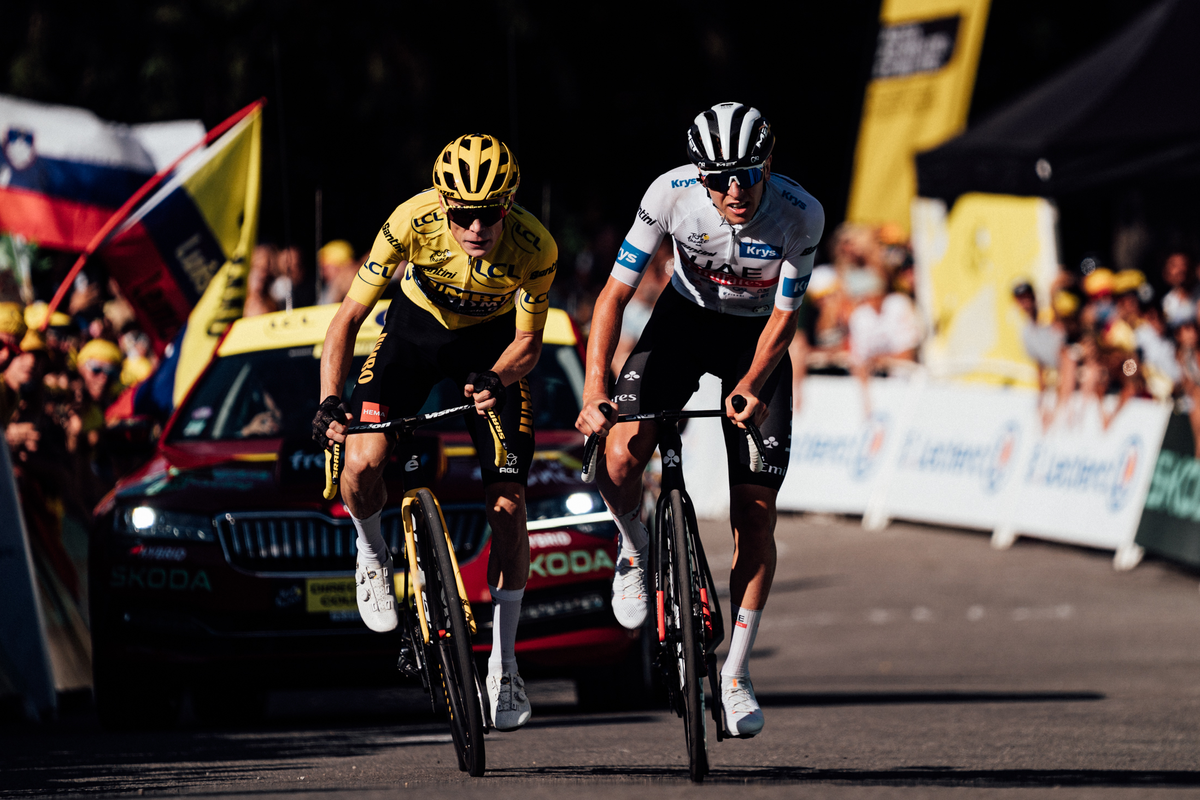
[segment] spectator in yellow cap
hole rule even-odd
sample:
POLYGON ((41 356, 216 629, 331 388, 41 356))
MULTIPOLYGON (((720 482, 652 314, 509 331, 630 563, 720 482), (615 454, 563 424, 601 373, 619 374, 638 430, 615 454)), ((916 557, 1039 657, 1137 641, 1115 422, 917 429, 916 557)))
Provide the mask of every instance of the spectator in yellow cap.
POLYGON ((102 408, 106 408, 115 398, 121 387, 119 379, 123 357, 120 348, 113 342, 103 339, 92 339, 81 348, 77 356, 76 364, 85 386, 88 396, 102 408))
POLYGON ((4 371, 13 358, 21 352, 20 343, 27 330, 27 326, 24 319, 21 304, 13 302, 2 302, 0 306, 0 372, 4 371))
POLYGON ((360 265, 350 243, 344 240, 332 240, 319 250, 317 258, 321 281, 321 292, 318 302, 322 304, 331 303, 340 303, 347 293, 360 265))

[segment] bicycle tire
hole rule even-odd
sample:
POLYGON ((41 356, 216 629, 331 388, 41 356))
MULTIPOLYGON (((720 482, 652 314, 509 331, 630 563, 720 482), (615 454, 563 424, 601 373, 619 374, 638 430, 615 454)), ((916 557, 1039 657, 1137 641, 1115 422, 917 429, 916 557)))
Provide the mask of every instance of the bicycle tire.
POLYGON ((671 518, 670 532, 673 548, 675 600, 678 609, 683 680, 684 719, 689 758, 689 776, 693 782, 701 782, 708 771, 707 736, 703 679, 708 676, 705 652, 704 624, 699 607, 699 595, 688 523, 681 490, 673 489, 669 495, 671 518))
POLYGON ((432 692, 442 691, 460 768, 474 777, 483 775, 485 768, 483 705, 463 603, 468 602, 459 595, 449 548, 436 501, 428 489, 417 491, 418 509, 413 516, 419 564, 425 575, 425 606, 430 628, 431 641, 427 648, 432 692), (440 689, 434 682, 440 678, 440 689))

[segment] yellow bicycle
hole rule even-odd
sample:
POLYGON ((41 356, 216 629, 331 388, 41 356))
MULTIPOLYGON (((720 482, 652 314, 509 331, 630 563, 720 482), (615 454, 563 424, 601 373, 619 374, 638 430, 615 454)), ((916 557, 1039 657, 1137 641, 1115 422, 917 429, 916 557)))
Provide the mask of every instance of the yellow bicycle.
MULTIPOLYGON (((398 603, 401 612, 402 644, 398 667, 403 674, 421 679, 436 712, 447 714, 460 769, 476 777, 485 773, 484 734, 490 725, 486 692, 476 669, 471 642, 476 626, 442 510, 433 492, 421 482, 422 470, 407 472, 407 482, 419 484, 406 490, 400 507, 404 534, 404 552, 399 561, 407 564, 402 595, 398 603)), ((402 464, 421 457, 413 445, 412 431, 430 422, 474 412, 474 403, 388 422, 350 425, 346 433, 389 432, 398 435, 402 464)), ((498 464, 503 464, 509 450, 497 414, 489 410, 487 418, 498 443, 498 464)), ((330 470, 326 497, 333 497, 341 470, 330 470)), ((336 444, 329 458, 340 467, 342 457, 341 446, 336 444)))

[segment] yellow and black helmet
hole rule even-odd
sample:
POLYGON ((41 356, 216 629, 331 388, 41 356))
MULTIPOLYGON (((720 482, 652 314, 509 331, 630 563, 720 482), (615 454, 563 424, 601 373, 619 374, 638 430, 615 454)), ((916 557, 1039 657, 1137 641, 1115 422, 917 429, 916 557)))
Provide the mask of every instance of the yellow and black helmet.
POLYGON ((506 201, 512 198, 518 186, 520 175, 517 160, 508 147, 496 137, 484 134, 469 134, 457 138, 447 145, 436 160, 433 171, 434 186, 443 196, 468 203, 483 203, 491 201, 506 201))

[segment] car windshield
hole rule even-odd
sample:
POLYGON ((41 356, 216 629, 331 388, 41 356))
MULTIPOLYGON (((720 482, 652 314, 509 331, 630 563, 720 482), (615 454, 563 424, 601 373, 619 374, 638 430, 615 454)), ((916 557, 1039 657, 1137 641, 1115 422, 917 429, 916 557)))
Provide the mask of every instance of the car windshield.
MULTIPOLYGON (((168 442, 241 440, 261 438, 308 438, 312 424, 319 402, 319 362, 312 347, 297 347, 238 354, 218 359, 196 388, 169 432, 168 442)), ((530 378, 535 414, 536 430, 573 429, 582 399, 583 367, 575 347, 547 344, 530 378)), ((422 411, 430 411, 462 404, 461 392, 449 381, 444 381, 433 389, 422 411)), ((443 430, 464 428, 461 418, 439 422, 436 427, 443 430)), ((356 357, 350 375, 356 376, 365 357, 356 357)), ((349 380, 344 395, 348 397, 355 381, 349 380)))

